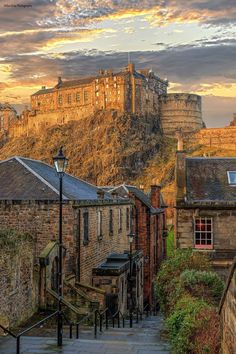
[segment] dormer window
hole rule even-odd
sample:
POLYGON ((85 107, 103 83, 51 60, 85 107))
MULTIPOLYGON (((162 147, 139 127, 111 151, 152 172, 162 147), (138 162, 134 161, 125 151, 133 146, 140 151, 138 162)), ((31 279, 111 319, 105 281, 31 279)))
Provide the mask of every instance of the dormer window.
POLYGON ((236 171, 229 171, 227 172, 228 176, 228 181, 230 185, 236 185, 236 171))

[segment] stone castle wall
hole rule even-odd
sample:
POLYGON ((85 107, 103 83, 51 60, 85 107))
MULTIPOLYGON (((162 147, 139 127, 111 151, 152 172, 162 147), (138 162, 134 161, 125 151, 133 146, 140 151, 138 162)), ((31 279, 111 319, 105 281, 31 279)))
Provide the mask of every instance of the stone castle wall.
POLYGON ((236 150, 236 126, 229 126, 231 127, 218 128, 214 128, 202 129, 198 132, 185 138, 191 142, 198 144, 210 147, 214 147, 229 150, 236 150))
POLYGON ((223 296, 221 301, 220 308, 221 324, 222 342, 221 349, 223 354, 230 354, 235 353, 236 345, 236 258, 235 258, 231 268, 230 274, 227 282, 223 296))
POLYGON ((173 93, 169 94, 160 96, 160 112, 162 124, 163 132, 166 135, 173 136, 179 129, 184 133, 188 133, 196 131, 202 128, 203 126, 201 107, 201 97, 197 95, 193 94, 181 93, 173 93))

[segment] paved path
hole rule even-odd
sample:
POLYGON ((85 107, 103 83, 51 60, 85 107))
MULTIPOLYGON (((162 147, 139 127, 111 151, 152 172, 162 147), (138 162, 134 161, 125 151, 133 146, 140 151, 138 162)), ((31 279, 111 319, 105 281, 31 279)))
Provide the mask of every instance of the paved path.
MULTIPOLYGON (((21 354, 96 354, 170 354, 169 345, 161 337, 161 331, 163 328, 163 319, 161 315, 150 317, 139 323, 134 325, 133 329, 127 328, 119 328, 105 330, 102 334, 97 336, 97 340, 93 339, 91 330, 84 330, 81 334, 81 339, 64 339, 62 349, 58 349, 55 338, 44 337, 23 337, 21 343, 21 354)), ((15 354, 15 340, 8 337, 4 338, 0 338, 0 354, 15 354)))

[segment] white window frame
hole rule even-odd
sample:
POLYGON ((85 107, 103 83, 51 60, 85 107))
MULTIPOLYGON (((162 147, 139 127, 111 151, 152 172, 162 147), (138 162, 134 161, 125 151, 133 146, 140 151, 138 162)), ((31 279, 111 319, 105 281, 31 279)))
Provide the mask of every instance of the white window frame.
POLYGON ((234 186, 236 186, 236 182, 231 182, 230 179, 230 175, 231 173, 235 173, 236 176, 236 171, 227 171, 228 181, 229 185, 234 186))
POLYGON ((195 217, 194 220, 194 248, 199 249, 203 249, 212 250, 214 247, 213 227, 213 217, 203 216, 201 217, 195 217), (197 224, 196 220, 204 221, 204 225, 207 225, 209 220, 210 220, 211 229, 210 231, 206 230, 197 230, 196 226, 197 224), (211 236, 211 244, 202 244, 204 243, 197 244, 196 241, 196 234, 199 233, 200 235, 200 243, 202 240, 202 235, 200 234, 203 234, 206 241, 206 236, 209 235, 211 236))

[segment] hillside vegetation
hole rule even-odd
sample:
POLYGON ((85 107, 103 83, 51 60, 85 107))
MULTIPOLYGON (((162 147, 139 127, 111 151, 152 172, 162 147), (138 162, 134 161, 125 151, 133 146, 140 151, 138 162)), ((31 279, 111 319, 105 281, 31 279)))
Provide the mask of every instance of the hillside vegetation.
MULTIPOLYGON (((16 155, 39 159, 52 164, 52 158, 57 152, 60 146, 64 146, 65 153, 69 159, 68 172, 97 185, 111 185, 125 182, 143 186, 147 191, 152 183, 162 183, 165 198, 168 205, 172 206, 174 202, 174 182, 176 147, 176 139, 167 138, 162 136, 159 121, 156 116, 140 116, 128 114, 120 115, 113 111, 109 112, 100 111, 94 116, 65 124, 53 126, 37 134, 15 138, 11 138, 4 144, 0 145, 0 159, 16 155)), ((216 147, 209 147, 190 142, 185 143, 185 148, 188 156, 236 156, 236 150, 227 150, 222 146, 216 147)))

